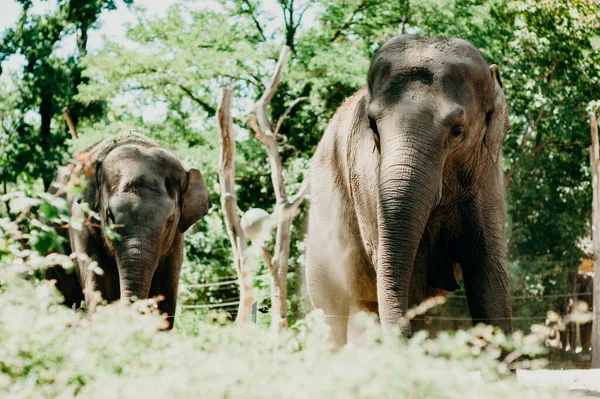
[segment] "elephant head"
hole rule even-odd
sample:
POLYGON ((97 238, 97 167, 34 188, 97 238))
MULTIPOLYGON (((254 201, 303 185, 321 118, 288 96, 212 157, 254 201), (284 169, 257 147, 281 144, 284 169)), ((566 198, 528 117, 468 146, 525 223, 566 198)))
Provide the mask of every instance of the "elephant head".
POLYGON ((379 240, 377 273, 380 316, 383 324, 394 324, 407 311, 410 279, 418 247, 431 214, 435 208, 468 196, 485 168, 497 168, 503 139, 508 127, 506 103, 497 66, 489 66, 479 52, 468 42, 458 39, 439 40, 406 36, 401 36, 386 42, 373 59, 368 75, 369 100, 367 111, 374 142, 380 153, 379 170, 378 232, 379 240))
POLYGON ((168 256, 173 247, 173 242, 194 223, 207 213, 211 205, 207 188, 201 173, 196 169, 185 170, 177 158, 170 152, 159 147, 146 147, 136 144, 125 144, 111 150, 97 167, 96 179, 97 193, 97 209, 102 219, 101 224, 103 228, 102 239, 109 254, 116 260, 120 283, 120 296, 122 300, 128 300, 134 297, 145 300, 148 296, 154 274, 161 260, 168 256), (121 237, 115 240, 105 234, 104 227, 112 227, 121 237))

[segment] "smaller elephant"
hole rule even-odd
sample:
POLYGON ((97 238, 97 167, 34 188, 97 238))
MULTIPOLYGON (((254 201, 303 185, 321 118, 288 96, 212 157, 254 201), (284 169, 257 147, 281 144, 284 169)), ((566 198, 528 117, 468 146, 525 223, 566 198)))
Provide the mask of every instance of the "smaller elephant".
MULTIPOLYGON (((77 155, 76 160, 87 165, 94 172, 83 175, 85 183, 83 192, 66 197, 72 217, 86 218, 84 202, 99 215, 101 220, 97 223, 86 223, 80 231, 70 227, 64 232, 69 242, 70 250, 88 255, 89 261, 76 261, 74 273, 68 273, 58 266, 47 271, 47 278, 57 280, 57 286, 65 297, 65 303, 69 306, 76 306, 84 299, 88 311, 94 311, 98 301, 97 291, 107 301, 139 299, 160 296, 159 310, 168 316, 169 328, 173 327, 172 317, 175 313, 179 278, 183 259, 183 233, 193 224, 205 215, 211 206, 208 190, 201 173, 196 168, 186 171, 175 155, 144 136, 130 133, 110 137, 77 155), (88 267, 90 261, 96 261, 104 273, 98 274, 88 267), (107 234, 111 229, 120 236, 116 238, 107 234)), ((72 178, 72 173, 66 169, 56 179, 58 185, 64 184, 72 178)))

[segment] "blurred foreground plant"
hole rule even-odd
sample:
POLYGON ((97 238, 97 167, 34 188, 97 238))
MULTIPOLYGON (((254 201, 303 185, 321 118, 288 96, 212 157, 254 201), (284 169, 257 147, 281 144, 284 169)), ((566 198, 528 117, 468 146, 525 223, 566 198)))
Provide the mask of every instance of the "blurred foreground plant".
MULTIPOLYGON (((518 386, 514 381, 476 381, 469 372, 475 363, 460 359, 449 360, 425 355, 435 344, 442 348, 451 339, 430 341, 414 339, 407 344, 400 340, 382 340, 378 325, 372 318, 364 317, 365 339, 361 345, 349 346, 337 352, 329 350, 326 338, 327 331, 321 311, 312 313, 298 325, 286 332, 282 345, 274 345, 267 330, 252 325, 242 334, 231 325, 199 324, 196 336, 158 331, 163 320, 155 314, 141 316, 136 309, 115 304, 102 307, 90 318, 59 305, 60 297, 50 282, 41 282, 36 285, 14 274, 2 272, 1 278, 4 289, 0 297, 0 396, 4 398, 63 397, 106 398, 171 397, 175 398, 270 397, 294 398, 301 397, 356 397, 360 398, 415 397, 475 398, 484 395, 495 397, 538 398, 541 392, 518 386)), ((460 332, 454 339, 454 345, 467 345, 468 340, 460 332)), ((567 397, 559 392, 553 392, 553 397, 567 397)))
MULTIPOLYGON (((433 340, 420 333, 407 343, 398 337, 384 337, 378 323, 369 315, 359 314, 355 319, 358 340, 339 351, 332 351, 327 340, 328 331, 322 311, 314 311, 274 342, 268 331, 252 324, 242 331, 230 325, 190 322, 184 331, 159 332, 165 320, 156 314, 156 300, 137 301, 133 306, 110 305, 99 307, 92 316, 73 311, 61 305, 62 297, 50 281, 40 280, 38 270, 57 264, 68 267, 78 255, 59 254, 61 240, 57 229, 68 223, 95 223, 91 212, 88 220, 79 221, 68 218, 63 201, 57 195, 17 193, 7 197, 16 218, 1 219, 0 293, 0 398, 71 397, 97 398, 178 397, 276 397, 289 398, 313 396, 322 397, 429 397, 472 398, 488 395, 495 397, 539 397, 540 392, 517 386, 513 381, 494 381, 494 377, 506 370, 506 365, 498 361, 502 350, 532 356, 543 352, 541 333, 526 336, 518 332, 507 338, 491 327, 479 326, 467 331, 441 334, 433 340), (468 373, 479 369, 487 380, 479 383, 468 373)), ((431 304, 425 303, 409 316, 417 316, 429 309, 431 304)))

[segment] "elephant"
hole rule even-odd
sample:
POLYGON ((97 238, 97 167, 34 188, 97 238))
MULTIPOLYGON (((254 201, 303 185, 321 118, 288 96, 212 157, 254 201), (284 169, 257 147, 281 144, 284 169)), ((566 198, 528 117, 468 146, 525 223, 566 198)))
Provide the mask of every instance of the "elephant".
MULTIPOLYGON (((176 155, 142 135, 127 133, 109 137, 74 157, 81 164, 86 164, 88 172, 76 175, 85 181, 83 192, 66 196, 71 217, 86 219, 88 207, 99 215, 100 220, 94 223, 85 223, 81 230, 70 226, 62 233, 68 238, 68 250, 87 255, 88 259, 75 258, 75 273, 68 273, 59 266, 48 270, 46 278, 57 280, 57 286, 65 298, 65 304, 76 307, 84 299, 88 312, 93 312, 98 303, 98 290, 105 301, 140 299, 158 296, 163 298, 158 305, 159 310, 168 316, 168 329, 172 328, 176 306, 178 285, 183 258, 184 232, 207 213, 211 206, 208 190, 200 170, 194 169, 186 171, 176 155), (88 266, 91 261, 96 261, 103 272, 98 274, 88 266), (110 236, 108 227, 121 237, 110 236)), ((59 187, 75 176, 69 168, 63 168, 56 179, 59 187)), ((56 184, 50 191, 57 192, 56 184)))
POLYGON ((478 50, 469 42, 456 38, 435 39, 403 34, 386 41, 373 58, 367 75, 367 85, 345 101, 333 116, 311 160, 309 179, 311 198, 308 221, 305 276, 311 305, 323 310, 334 342, 340 346, 347 342, 348 319, 351 309, 369 310, 377 313, 385 332, 398 325, 404 337, 411 337, 419 322, 401 323, 409 308, 434 295, 442 295, 459 288, 458 282, 463 278, 472 320, 492 324, 509 334, 512 328, 506 253, 504 188, 501 155, 502 142, 509 127, 507 108, 499 68, 486 62, 478 50))

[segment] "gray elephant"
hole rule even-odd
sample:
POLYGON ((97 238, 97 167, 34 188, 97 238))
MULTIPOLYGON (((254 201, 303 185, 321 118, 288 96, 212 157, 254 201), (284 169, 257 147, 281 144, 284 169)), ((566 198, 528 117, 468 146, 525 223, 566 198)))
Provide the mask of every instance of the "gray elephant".
MULTIPOLYGON (((83 218, 87 217, 81 204, 86 203, 101 216, 100 222, 86 224, 81 231, 70 227, 65 233, 72 251, 87 254, 90 259, 97 262, 103 273, 96 273, 88 267, 88 261, 77 261, 75 267, 75 273, 67 273, 61 268, 48 269, 47 278, 57 279, 57 285, 65 297, 65 304, 77 306, 84 298, 88 311, 93 311, 97 303, 97 290, 107 302, 134 298, 143 299, 160 295, 165 298, 158 304, 160 311, 174 317, 176 307, 178 284, 183 257, 183 233, 193 224, 205 215, 211 206, 208 191, 201 173, 196 168, 186 171, 176 156, 156 143, 142 136, 129 133, 110 137, 81 153, 75 158, 82 164, 86 164, 91 173, 81 173, 86 182, 84 192, 67 197, 71 216, 83 218), (112 227, 122 238, 116 239, 107 235, 107 227, 112 227)), ((60 173, 57 181, 64 184, 72 177, 70 172, 60 173)), ((169 319, 169 328, 173 326, 172 317, 169 319)))
MULTIPOLYGON (((311 206, 309 212, 306 274, 309 294, 314 307, 323 309, 335 342, 342 344, 347 340, 347 318, 352 307, 377 311, 384 328, 397 324, 410 308, 429 296, 455 290, 462 273, 472 320, 497 325, 507 334, 512 330, 506 258, 504 192, 501 164, 501 145, 509 128, 506 104, 498 67, 488 64, 473 45, 461 39, 433 39, 401 35, 387 41, 373 58, 368 74, 368 87, 357 92, 341 106, 331 121, 312 159, 310 177, 311 206)), ((403 325, 403 335, 412 336, 411 325, 403 325)))

